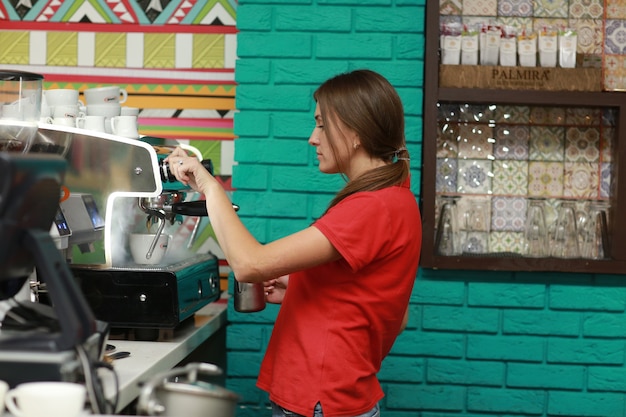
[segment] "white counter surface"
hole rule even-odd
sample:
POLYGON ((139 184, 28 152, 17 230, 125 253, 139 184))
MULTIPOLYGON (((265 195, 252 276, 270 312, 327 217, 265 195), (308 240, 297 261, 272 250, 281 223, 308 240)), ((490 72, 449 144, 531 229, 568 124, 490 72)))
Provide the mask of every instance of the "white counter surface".
MULTIPOLYGON (((113 340, 109 342, 116 347, 116 351, 127 351, 131 353, 129 357, 113 361, 113 366, 119 380, 119 397, 116 412, 119 412, 139 396, 142 383, 159 373, 167 371, 174 367, 222 327, 226 325, 226 302, 214 302, 196 312, 193 323, 187 323, 175 331, 171 340, 154 342, 144 341, 113 340)), ((113 400, 115 392, 115 386, 114 379, 110 372, 103 372, 102 376, 106 397, 113 400)))

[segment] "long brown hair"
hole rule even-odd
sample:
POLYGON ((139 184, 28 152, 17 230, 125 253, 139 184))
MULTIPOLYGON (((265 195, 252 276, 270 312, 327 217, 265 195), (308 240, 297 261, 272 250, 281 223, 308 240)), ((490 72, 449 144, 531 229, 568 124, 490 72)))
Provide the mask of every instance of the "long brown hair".
MULTIPOLYGON (((338 119, 359 136, 361 146, 373 158, 378 158, 389 163, 368 171, 356 178, 352 179, 337 194, 330 203, 327 210, 354 193, 362 191, 373 191, 403 183, 409 175, 409 155, 406 149, 404 126, 404 113, 402 103, 395 89, 383 76, 370 70, 358 70, 338 75, 324 82, 314 93, 314 98, 319 105, 323 120, 326 125, 338 119)), ((330 134, 329 144, 336 156, 337 144, 330 134)))

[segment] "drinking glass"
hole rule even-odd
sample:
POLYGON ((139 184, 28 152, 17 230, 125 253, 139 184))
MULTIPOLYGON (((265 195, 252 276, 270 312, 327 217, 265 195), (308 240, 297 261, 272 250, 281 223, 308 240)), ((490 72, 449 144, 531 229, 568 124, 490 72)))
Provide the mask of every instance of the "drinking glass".
POLYGON ((488 208, 486 203, 481 201, 470 201, 467 210, 464 214, 465 229, 466 233, 463 248, 463 252, 473 254, 487 253, 488 249, 489 227, 488 208))
POLYGON ((609 253, 608 226, 607 219, 608 203, 601 201, 594 201, 589 203, 589 212, 587 220, 580 232, 581 238, 581 257, 588 259, 604 259, 608 257, 609 253))
POLYGON ((555 257, 568 259, 580 257, 579 244, 577 229, 575 204, 571 201, 563 200, 560 205, 554 231, 552 250, 551 254, 555 257))
POLYGON ((457 203, 458 197, 450 196, 441 196, 441 206, 435 240, 435 249, 438 255, 451 256, 458 255, 460 251, 458 240, 457 207, 457 203))
POLYGON ((525 228, 524 254, 528 257, 545 257, 549 255, 548 246, 548 235, 546 225, 544 207, 544 199, 538 198, 529 198, 529 203, 525 228))

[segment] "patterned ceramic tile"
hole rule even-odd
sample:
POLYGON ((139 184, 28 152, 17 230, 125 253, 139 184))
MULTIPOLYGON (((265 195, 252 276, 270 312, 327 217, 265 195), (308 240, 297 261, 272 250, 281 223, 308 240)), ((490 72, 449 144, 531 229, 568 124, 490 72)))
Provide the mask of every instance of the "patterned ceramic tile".
POLYGON ((493 121, 495 116, 494 113, 495 108, 494 106, 475 104, 466 104, 459 106, 459 117, 460 121, 469 122, 467 123, 478 122, 486 122, 493 121))
POLYGON ((600 167, 598 163, 590 163, 566 162, 564 165, 564 176, 563 185, 565 197, 588 198, 594 198, 598 196, 599 182, 599 171, 600 167))
POLYGON ((497 0, 463 0, 463 7, 462 12, 464 15, 485 16, 497 16, 497 0))
POLYGON ((498 0, 498 16, 533 16, 533 4, 532 0, 498 0))
POLYGON ((474 194, 486 194, 491 192, 492 161, 486 160, 469 160, 458 160, 458 176, 457 191, 461 193, 474 194))
POLYGON ((541 124, 560 125, 565 123, 565 108, 561 107, 536 106, 530 108, 530 124, 541 124))
POLYGON ((437 113, 438 111, 437 117, 440 122, 444 121, 448 121, 453 122, 459 120, 459 104, 443 103, 437 103, 437 113))
POLYGON ((492 220, 491 227, 492 231, 524 231, 527 204, 527 199, 524 197, 506 197, 496 196, 492 198, 491 216, 492 220))
POLYGON ((460 15, 462 11, 462 0, 440 0, 440 6, 439 10, 441 15, 460 15))
POLYGON ((494 194, 515 195, 526 195, 528 190, 528 161, 504 160, 495 160, 493 163, 493 169, 492 190, 494 194))
POLYGON ((78 33, 74 32, 54 32, 48 33, 47 40, 47 55, 46 59, 47 65, 58 66, 76 66, 78 62, 78 58, 76 52, 78 48, 78 33))
POLYGON ((494 156, 498 159, 504 159, 527 160, 529 153, 529 147, 530 129, 528 126, 506 125, 498 125, 494 128, 495 134, 494 156))
POLYGON ((603 49, 603 22, 600 18, 596 20, 592 19, 571 19, 571 27, 577 31, 577 52, 583 54, 601 54, 603 49))
POLYGON ((617 54, 626 55, 626 20, 606 20, 605 33, 605 54, 617 54))
POLYGON ((530 119, 530 108, 526 106, 497 105, 495 111, 495 122, 500 123, 504 122, 509 123, 528 124, 530 119))
POLYGON ((598 162, 600 157, 600 132, 599 128, 592 127, 588 128, 580 127, 569 127, 566 131, 565 158, 565 161, 570 162, 598 162))
POLYGON ((613 152, 615 137, 615 128, 611 127, 603 127, 601 131, 600 153, 600 157, 603 162, 612 162, 612 157, 613 152))
POLYGON ((492 158, 493 152, 493 143, 495 140, 493 137, 493 128, 484 124, 466 124, 458 126, 458 158, 471 159, 485 159, 492 158))
POLYGON ((489 247, 490 253, 504 253, 504 252, 521 254, 523 252, 524 242, 524 234, 521 232, 505 232, 491 231, 489 238, 489 247))
POLYGON ((570 19, 585 19, 583 18, 597 19, 602 18, 604 10, 604 5, 603 0, 570 0, 569 11, 569 15, 570 19))
POLYGON ((611 197, 611 189, 612 181, 611 183, 612 175, 612 163, 601 163, 600 184, 600 197, 607 198, 611 197))
POLYGON ((539 17, 566 18, 568 11, 568 0, 535 0, 534 12, 534 16, 539 17))
POLYGON ((456 158, 458 154, 458 124, 454 123, 440 123, 437 141, 437 158, 456 158))
POLYGON ((606 0, 606 7, 605 5, 606 13, 606 17, 609 19, 626 19, 626 2, 623 0, 606 0))
POLYGON ((528 33, 532 31, 533 25, 533 17, 517 17, 510 16, 512 17, 499 17, 496 22, 502 25, 510 26, 516 28, 518 34, 524 30, 528 33))
POLYGON ((600 126, 602 122, 602 113, 601 109, 597 108, 574 107, 572 108, 566 108, 565 123, 569 125, 583 125, 600 126))
MULTIPOLYGON (((538 32, 546 27, 569 27, 569 20, 565 18, 558 18, 538 17, 536 13, 533 23, 533 31, 538 32)), ((567 14, 567 7, 564 7, 563 13, 567 14)))
POLYGON ((626 56, 614 55, 606 55, 605 60, 605 80, 604 78, 605 90, 612 91, 617 90, 622 91, 626 90, 626 56))
POLYGON ((29 53, 30 41, 28 32, 10 31, 0 31, 0 45, 11 45, 11 47, 5 47, 0 50, 0 62, 9 64, 22 65, 29 63, 29 53))
POLYGON ((532 126, 530 129, 530 146, 529 159, 536 161, 562 161, 564 156, 564 141, 565 132, 563 127, 557 127, 532 126))
POLYGON ((528 180, 528 196, 533 197, 551 197, 556 198, 563 195, 563 184, 564 166, 562 162, 539 162, 529 161, 528 180))
POLYGON ((436 175, 436 192, 441 193, 449 193, 457 191, 457 174, 458 170, 457 165, 457 160, 452 158, 437 158, 436 175))
POLYGON ((459 200, 457 204, 460 219, 459 228, 465 230, 489 231, 491 223, 491 197, 466 195, 459 200), (476 218, 476 213, 480 214, 480 216, 476 218))

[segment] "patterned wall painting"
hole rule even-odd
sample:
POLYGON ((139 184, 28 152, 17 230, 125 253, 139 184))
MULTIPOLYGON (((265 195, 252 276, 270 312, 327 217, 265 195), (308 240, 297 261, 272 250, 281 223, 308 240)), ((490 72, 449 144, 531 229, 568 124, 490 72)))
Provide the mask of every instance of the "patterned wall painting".
MULTIPOLYGON (((0 0, 0 68, 28 71, 44 75, 44 89, 67 88, 83 91, 88 88, 105 85, 119 85, 128 91, 128 99, 123 105, 139 109, 139 134, 183 141, 197 147, 205 158, 213 159, 216 175, 230 191, 234 151, 233 118, 235 99, 234 69, 236 49, 236 0, 0 0)), ((199 240, 205 242, 212 232, 206 227, 205 234, 199 240)), ((219 250, 211 239, 207 240, 212 250, 219 250)))

